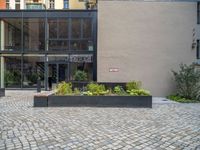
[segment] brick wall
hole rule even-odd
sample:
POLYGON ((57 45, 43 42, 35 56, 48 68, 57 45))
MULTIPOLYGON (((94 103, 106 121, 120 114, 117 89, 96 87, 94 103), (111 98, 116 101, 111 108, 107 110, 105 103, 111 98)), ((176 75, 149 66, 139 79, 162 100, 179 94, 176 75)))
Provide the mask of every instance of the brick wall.
POLYGON ((0 9, 6 9, 6 0, 0 0, 0 9))

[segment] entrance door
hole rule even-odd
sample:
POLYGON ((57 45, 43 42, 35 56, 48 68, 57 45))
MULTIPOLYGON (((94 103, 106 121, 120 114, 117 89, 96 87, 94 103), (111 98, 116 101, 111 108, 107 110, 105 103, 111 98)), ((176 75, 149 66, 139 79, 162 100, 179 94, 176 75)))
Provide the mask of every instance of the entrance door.
POLYGON ((68 81, 69 78, 68 71, 69 73, 68 68, 69 70, 68 65, 67 63, 49 63, 48 68, 48 86, 51 91, 52 88, 56 88, 54 87, 58 84, 57 83, 64 81, 68 81))

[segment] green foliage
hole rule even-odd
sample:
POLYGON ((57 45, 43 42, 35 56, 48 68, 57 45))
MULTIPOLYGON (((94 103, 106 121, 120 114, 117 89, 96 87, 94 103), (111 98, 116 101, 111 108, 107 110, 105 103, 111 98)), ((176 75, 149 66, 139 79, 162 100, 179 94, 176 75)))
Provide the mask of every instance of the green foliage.
POLYGON ((21 79, 21 75, 20 71, 7 71, 9 70, 5 71, 5 82, 6 86, 13 85, 19 83, 20 83, 21 79))
POLYGON ((118 95, 127 95, 126 91, 120 86, 118 85, 114 87, 114 93, 118 95))
POLYGON ((109 93, 109 90, 106 90, 105 86, 101 84, 93 83, 91 83, 87 85, 87 91, 83 93, 85 95, 92 96, 105 95, 109 93))
POLYGON ((197 100, 193 100, 184 98, 176 95, 171 95, 166 97, 169 99, 177 102, 184 103, 194 103, 199 102, 197 100))
POLYGON ((136 90, 140 89, 142 85, 141 81, 131 81, 133 82, 128 82, 126 85, 126 90, 132 91, 130 90, 136 90))
POLYGON ((146 90, 142 89, 134 89, 130 90, 127 90, 127 93, 132 96, 150 96, 150 92, 146 90))
POLYGON ((64 81, 60 83, 59 83, 56 88, 56 95, 71 95, 72 93, 72 84, 71 83, 67 83, 64 81))
POLYGON ((85 71, 77 70, 74 76, 75 81, 86 81, 87 79, 87 73, 85 71))
POLYGON ((32 82, 30 83, 32 84, 37 83, 38 77, 39 76, 35 73, 31 73, 33 74, 29 74, 27 77, 28 81, 32 82))
POLYGON ((176 95, 177 95, 183 98, 188 99, 193 99, 200 100, 200 71, 196 70, 194 65, 190 65, 188 66, 184 64, 180 64, 180 68, 179 72, 173 71, 174 77, 176 83, 177 89, 176 95))
POLYGON ((78 88, 74 88, 74 93, 73 91, 74 95, 81 95, 81 93, 79 89, 78 88))

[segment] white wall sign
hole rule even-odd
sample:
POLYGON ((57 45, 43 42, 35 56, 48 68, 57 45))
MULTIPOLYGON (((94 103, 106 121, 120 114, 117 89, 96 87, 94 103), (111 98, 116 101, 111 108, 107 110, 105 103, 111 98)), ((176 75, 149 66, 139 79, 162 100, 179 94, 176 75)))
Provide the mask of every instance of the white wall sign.
POLYGON ((109 72, 119 72, 119 68, 109 68, 109 72))

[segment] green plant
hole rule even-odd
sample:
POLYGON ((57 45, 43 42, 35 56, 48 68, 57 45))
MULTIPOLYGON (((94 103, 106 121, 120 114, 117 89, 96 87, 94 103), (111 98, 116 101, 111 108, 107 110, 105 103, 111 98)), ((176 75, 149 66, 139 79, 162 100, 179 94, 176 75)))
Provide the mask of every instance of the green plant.
POLYGON ((134 89, 135 90, 140 89, 142 85, 141 81, 131 81, 133 82, 128 82, 126 85, 126 90, 129 90, 130 91, 134 89))
POLYGON ((73 91, 74 95, 81 95, 81 93, 79 89, 78 88, 74 88, 74 93, 73 91))
POLYGON ((85 71, 77 70, 74 76, 75 81, 86 81, 87 79, 87 73, 85 71))
POLYGON ((176 95, 171 95, 166 97, 169 99, 177 102, 184 103, 194 103, 199 102, 197 100, 193 100, 184 98, 176 95))
POLYGON ((7 70, 6 72, 5 70, 5 85, 7 86, 15 84, 20 83, 21 77, 21 75, 20 71, 11 71, 7 70))
POLYGON ((29 80, 30 82, 30 84, 34 84, 37 83, 38 77, 39 76, 35 73, 34 73, 27 75, 28 82, 29 80))
POLYGON ((123 88, 121 86, 117 85, 118 86, 115 86, 113 91, 114 91, 115 94, 120 95, 127 95, 127 94, 123 88))
POLYGON ((195 65, 189 65, 189 66, 184 64, 180 64, 180 70, 178 72, 174 71, 172 71, 174 76, 174 81, 175 79, 177 89, 176 94, 176 95, 181 97, 184 98, 189 99, 193 99, 200 100, 200 70, 199 72, 196 68, 195 70, 195 65))
POLYGON ((130 90, 127 90, 127 93, 132 96, 150 96, 150 92, 146 90, 142 89, 134 89, 130 90))
POLYGON ((106 90, 105 86, 101 84, 93 83, 91 83, 87 85, 87 91, 82 94, 92 96, 102 95, 105 95, 109 93, 109 90, 106 90))
POLYGON ((67 83, 64 81, 60 83, 59 83, 56 88, 56 95, 71 95, 72 93, 72 84, 71 83, 67 83))

